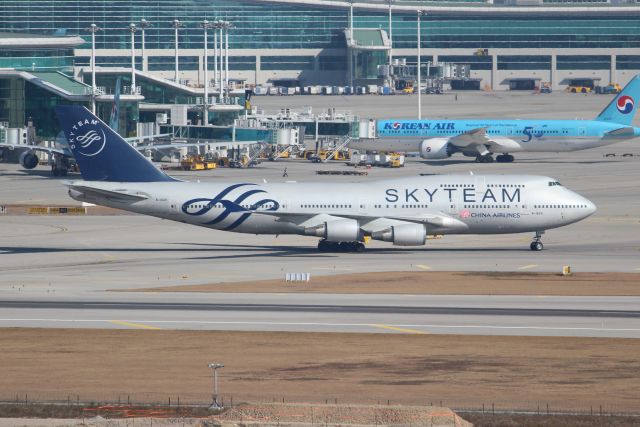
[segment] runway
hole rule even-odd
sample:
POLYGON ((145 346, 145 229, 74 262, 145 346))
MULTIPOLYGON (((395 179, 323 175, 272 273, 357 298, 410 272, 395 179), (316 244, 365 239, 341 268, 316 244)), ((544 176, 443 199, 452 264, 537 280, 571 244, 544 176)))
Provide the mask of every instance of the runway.
MULTIPOLYGON (((533 254, 528 248, 532 234, 477 236, 445 236, 415 248, 396 247, 383 242, 372 242, 363 254, 317 253, 315 238, 303 236, 258 236, 227 233, 144 216, 24 216, 0 215, 0 276, 1 326, 94 328, 203 329, 417 333, 640 337, 638 298, 509 297, 365 295, 181 294, 116 293, 111 290, 284 278, 286 272, 307 272, 313 277, 343 273, 397 271, 459 271, 560 272, 564 264, 579 272, 640 272, 640 147, 635 141, 573 153, 518 153, 514 163, 479 164, 461 157, 429 162, 411 157, 403 169, 370 168, 367 176, 318 176, 315 171, 351 169, 341 162, 315 165, 305 161, 264 162, 253 169, 222 168, 204 172, 175 172, 174 177, 185 180, 242 182, 282 181, 363 182, 435 173, 477 173, 533 174, 553 177, 597 204, 598 212, 584 221, 545 233, 545 251, 533 254), (281 177, 286 166, 288 178, 281 177)), ((493 95, 464 93, 457 102, 450 97, 428 97, 427 113, 433 117, 513 117, 558 118, 595 117, 610 98, 554 94, 550 97, 503 93, 493 95)), ((17 165, 0 164, 0 204, 75 205, 63 185, 41 169, 26 173, 17 165)), ((384 117, 390 110, 409 116, 409 110, 388 108, 388 103, 403 104, 405 97, 371 97, 365 106, 355 98, 336 97, 331 100, 363 117, 384 117)), ((295 99, 265 98, 278 104, 314 101, 320 109, 329 98, 295 99)))
POLYGON ((0 327, 37 327, 171 329, 258 331, 388 333, 561 336, 640 338, 640 297, 564 297, 508 296, 321 295, 277 294, 213 294, 197 295, 185 293, 133 294, 106 294, 94 299, 53 296, 45 298, 34 298, 27 295, 0 301, 0 327))

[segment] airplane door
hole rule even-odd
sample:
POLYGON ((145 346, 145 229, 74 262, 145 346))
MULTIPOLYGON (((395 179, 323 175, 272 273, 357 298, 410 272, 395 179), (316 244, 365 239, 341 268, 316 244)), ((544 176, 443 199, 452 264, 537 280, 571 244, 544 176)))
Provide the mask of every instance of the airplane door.
POLYGON ((359 199, 358 204, 358 212, 362 214, 366 213, 367 208, 367 204, 365 199, 359 199))
POLYGON ((167 202, 168 208, 168 212, 170 216, 176 217, 180 214, 181 210, 181 208, 180 204, 177 200, 173 199, 168 199, 167 202))

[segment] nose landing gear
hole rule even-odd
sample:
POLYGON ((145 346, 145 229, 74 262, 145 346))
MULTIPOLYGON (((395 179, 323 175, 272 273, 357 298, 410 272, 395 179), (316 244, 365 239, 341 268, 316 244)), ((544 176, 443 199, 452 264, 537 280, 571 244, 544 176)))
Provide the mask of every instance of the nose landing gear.
POLYGON ((544 231, 536 231, 536 233, 533 241, 530 245, 530 249, 533 251, 542 251, 544 247, 544 246, 541 240, 542 234, 544 234, 544 231))

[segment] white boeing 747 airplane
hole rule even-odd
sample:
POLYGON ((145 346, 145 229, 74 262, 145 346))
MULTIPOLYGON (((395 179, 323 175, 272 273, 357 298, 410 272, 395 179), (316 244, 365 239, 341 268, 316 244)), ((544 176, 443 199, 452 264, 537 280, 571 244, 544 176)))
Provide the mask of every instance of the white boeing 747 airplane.
POLYGON ((251 234, 294 234, 320 237, 318 249, 322 251, 362 251, 368 239, 385 241, 401 246, 424 245, 429 234, 496 234, 534 232, 535 236, 530 246, 531 250, 543 250, 541 236, 544 231, 577 222, 591 215, 597 209, 592 202, 564 187, 553 178, 521 175, 438 175, 360 183, 206 183, 177 181, 159 170, 135 149, 85 108, 80 106, 57 106, 56 112, 73 153, 78 163, 84 180, 66 182, 71 197, 78 200, 214 229, 251 234))

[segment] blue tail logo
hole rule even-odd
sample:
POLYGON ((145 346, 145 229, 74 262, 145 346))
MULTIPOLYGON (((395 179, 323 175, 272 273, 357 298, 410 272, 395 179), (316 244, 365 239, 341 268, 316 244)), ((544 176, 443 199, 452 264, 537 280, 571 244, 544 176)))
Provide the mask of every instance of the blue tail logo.
POLYGON ((596 120, 600 121, 617 123, 618 124, 630 126, 637 111, 635 99, 640 99, 640 75, 636 75, 612 101, 607 106, 598 116, 596 120))
POLYGON ((95 129, 90 129, 84 133, 80 133, 86 130, 84 129, 73 129, 79 134, 71 133, 70 134, 71 139, 69 141, 71 150, 76 150, 78 154, 85 156, 94 156, 100 154, 106 145, 106 137, 104 133, 101 129, 97 128, 95 129))
POLYGON ((157 168, 147 159, 112 129, 84 107, 71 105, 55 106, 55 111, 72 153, 76 160, 83 178, 88 181, 143 182, 170 181, 174 180, 157 168))

